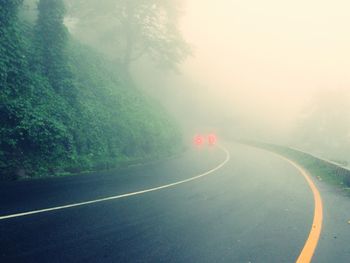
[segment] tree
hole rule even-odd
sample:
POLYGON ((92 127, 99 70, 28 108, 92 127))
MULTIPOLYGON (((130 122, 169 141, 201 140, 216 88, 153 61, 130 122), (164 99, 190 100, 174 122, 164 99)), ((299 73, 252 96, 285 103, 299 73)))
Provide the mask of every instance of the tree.
POLYGON ((97 0, 83 1, 71 0, 67 0, 70 11, 70 16, 75 17, 79 21, 77 26, 78 28, 76 33, 86 39, 91 43, 106 52, 113 55, 120 63, 127 72, 131 63, 146 55, 152 59, 155 63, 164 68, 177 70, 177 66, 191 52, 190 48, 183 38, 178 27, 178 20, 181 8, 181 2, 178 0, 112 0, 101 2, 97 0), (94 28, 98 35, 96 36, 96 32, 89 32, 89 28, 94 28), (91 36, 95 36, 92 40, 91 36))
POLYGON ((187 55, 189 51, 188 47, 182 38, 176 24, 178 18, 174 14, 172 9, 174 2, 170 5, 171 1, 122 0, 118 9, 116 9, 115 15, 119 17, 120 29, 124 38, 124 56, 122 62, 127 69, 131 62, 146 54, 150 56, 163 66, 172 68, 180 62, 187 55))
POLYGON ((17 17, 17 13, 18 7, 22 4, 23 0, 1 0, 0 11, 0 26, 1 28, 11 25, 9 24, 14 21, 12 20, 17 17))
POLYGON ((39 49, 38 62, 33 64, 38 65, 38 69, 48 78, 51 85, 57 92, 66 95, 72 95, 70 90, 70 82, 71 76, 67 66, 67 57, 66 50, 68 38, 68 31, 64 25, 65 7, 63 0, 39 0, 38 9, 39 12, 36 27, 36 39, 38 42, 39 49))
POLYGON ((1 88, 9 88, 15 85, 20 75, 17 69, 10 66, 15 63, 20 64, 22 69, 23 53, 17 47, 20 45, 21 39, 18 32, 17 15, 18 9, 22 2, 22 0, 1 0, 0 11, 0 84, 1 88))
POLYGON ((23 3, 20 9, 19 10, 19 19, 28 25, 31 26, 35 24, 38 15, 38 11, 37 8, 39 0, 23 0, 23 3))
POLYGON ((20 101, 19 96, 26 97, 28 92, 28 74, 23 40, 21 36, 17 17, 18 9, 23 2, 20 0, 1 0, 0 11, 0 124, 0 179, 7 171, 6 167, 18 167, 21 157, 21 152, 17 146, 19 142, 19 134, 14 129, 20 121, 16 114, 24 104, 20 101))

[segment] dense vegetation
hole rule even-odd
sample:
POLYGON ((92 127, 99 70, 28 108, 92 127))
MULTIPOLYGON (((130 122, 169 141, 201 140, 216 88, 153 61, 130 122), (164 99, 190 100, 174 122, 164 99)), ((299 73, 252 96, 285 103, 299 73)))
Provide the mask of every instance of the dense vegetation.
POLYGON ((18 16, 18 8, 22 5, 22 0, 2 0, 0 7, 0 173, 0 179, 13 179, 23 176, 33 177, 85 170, 114 167, 126 161, 139 160, 177 152, 181 144, 181 136, 173 122, 158 104, 139 92, 131 81, 126 82, 122 75, 116 75, 115 65, 104 58, 99 54, 73 40, 63 24, 65 8, 62 0, 40 0, 38 6, 38 17, 33 25, 22 23, 18 16))

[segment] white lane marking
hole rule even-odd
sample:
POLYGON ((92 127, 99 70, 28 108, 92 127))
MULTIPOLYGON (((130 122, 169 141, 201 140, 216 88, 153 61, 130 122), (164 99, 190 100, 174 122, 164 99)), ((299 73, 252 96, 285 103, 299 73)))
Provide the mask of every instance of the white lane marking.
POLYGON ((138 195, 159 190, 172 187, 192 181, 193 181, 208 175, 218 170, 224 166, 230 159, 230 154, 223 146, 217 146, 226 153, 226 157, 224 161, 214 168, 206 172, 196 176, 180 181, 153 188, 143 190, 124 194, 88 201, 77 203, 67 205, 59 206, 43 209, 30 211, 21 213, 13 214, 2 216, 0 216, 0 220, 8 219, 13 218, 36 214, 52 211, 65 209, 75 207, 91 204, 112 200, 119 199, 136 195, 138 195))

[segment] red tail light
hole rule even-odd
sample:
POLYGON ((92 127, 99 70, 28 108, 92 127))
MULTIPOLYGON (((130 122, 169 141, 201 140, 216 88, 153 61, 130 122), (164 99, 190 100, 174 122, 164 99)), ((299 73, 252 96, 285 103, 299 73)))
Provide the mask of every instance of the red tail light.
POLYGON ((216 135, 212 134, 208 135, 208 144, 210 145, 214 145, 217 141, 216 135))
POLYGON ((204 139, 203 136, 199 135, 197 135, 194 137, 194 141, 195 145, 197 145, 198 146, 203 144, 204 143, 204 139))

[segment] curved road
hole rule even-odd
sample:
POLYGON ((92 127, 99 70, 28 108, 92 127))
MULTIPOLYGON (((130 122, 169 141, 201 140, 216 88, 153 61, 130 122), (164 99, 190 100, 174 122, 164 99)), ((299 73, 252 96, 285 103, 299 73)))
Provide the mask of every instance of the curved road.
MULTIPOLYGON (((122 170, 103 172, 91 175, 2 184, 0 188, 0 262, 269 262, 295 262, 302 250, 311 228, 314 214, 314 197, 305 179, 296 168, 286 161, 272 153, 240 145, 227 143, 230 161, 226 152, 216 147, 193 149, 180 158, 143 166, 137 166, 122 170), (61 209, 11 218, 1 218, 3 216, 57 207, 61 209), (136 194, 110 200, 100 200, 107 197, 123 195, 127 193, 136 194), (74 207, 63 207, 72 204, 81 204, 74 207), (90 199, 99 201, 86 204, 90 199), (145 189, 153 191, 139 192, 145 189)), ((340 229, 329 220, 328 203, 336 197, 343 210, 350 207, 339 194, 327 191, 325 201, 325 229, 314 257, 315 262, 348 262, 349 254, 346 244, 340 242, 333 248, 334 240, 349 241, 350 235, 341 235, 347 228, 345 223, 341 231, 335 239, 333 232, 340 229)), ((338 218, 345 214, 339 213, 338 218)))

